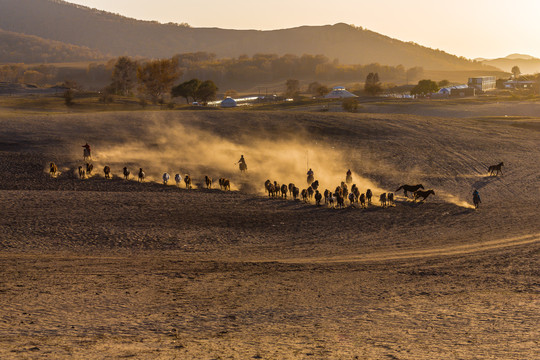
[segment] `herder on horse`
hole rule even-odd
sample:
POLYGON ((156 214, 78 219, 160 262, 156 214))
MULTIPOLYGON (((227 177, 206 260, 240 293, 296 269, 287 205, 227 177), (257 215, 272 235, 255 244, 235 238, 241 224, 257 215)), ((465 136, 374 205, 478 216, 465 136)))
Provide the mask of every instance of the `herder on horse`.
POLYGON ((85 161, 91 159, 91 150, 90 146, 86 141, 86 144, 82 146, 84 148, 83 153, 83 158, 85 161))
POLYGON ((240 156, 242 157, 238 160, 237 164, 239 164, 239 168, 241 172, 243 172, 247 171, 247 165, 246 163, 243 155, 240 156))

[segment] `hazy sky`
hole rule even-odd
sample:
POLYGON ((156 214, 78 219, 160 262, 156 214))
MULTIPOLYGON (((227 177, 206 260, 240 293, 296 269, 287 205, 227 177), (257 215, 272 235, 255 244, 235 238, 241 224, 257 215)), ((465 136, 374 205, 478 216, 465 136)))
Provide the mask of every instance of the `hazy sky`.
POLYGON ((267 30, 294 27, 304 25, 321 25, 342 22, 366 28, 403 41, 413 41, 419 44, 469 58, 483 57, 488 58, 502 57, 512 53, 523 53, 540 57, 540 0, 368 0, 294 0, 249 1, 231 0, 227 1, 201 0, 68 0, 71 2, 139 19, 163 22, 185 22, 194 27, 216 27, 232 29, 250 29, 267 30))

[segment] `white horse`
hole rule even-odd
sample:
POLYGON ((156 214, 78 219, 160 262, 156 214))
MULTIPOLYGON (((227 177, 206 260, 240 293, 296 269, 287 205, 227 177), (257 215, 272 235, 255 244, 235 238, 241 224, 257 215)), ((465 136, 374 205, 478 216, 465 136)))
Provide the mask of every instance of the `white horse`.
POLYGON ((170 178, 170 175, 168 173, 164 173, 162 177, 163 178, 163 182, 166 186, 170 178))
POLYGON ((180 185, 182 181, 182 178, 180 174, 176 174, 175 177, 175 181, 177 186, 181 186, 180 185))

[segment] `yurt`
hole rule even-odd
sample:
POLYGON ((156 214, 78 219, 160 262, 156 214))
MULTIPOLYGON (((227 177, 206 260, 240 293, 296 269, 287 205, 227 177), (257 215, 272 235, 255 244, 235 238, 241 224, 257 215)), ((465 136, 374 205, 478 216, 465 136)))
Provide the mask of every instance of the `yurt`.
POLYGON ((220 104, 221 107, 228 108, 236 107, 237 106, 237 102, 233 99, 230 97, 228 97, 224 99, 220 104))
POLYGON ((339 87, 334 87, 331 92, 326 95, 325 94, 325 98, 330 99, 349 98, 354 97, 358 97, 358 96, 351 93, 344 88, 346 87, 337 86, 339 87))

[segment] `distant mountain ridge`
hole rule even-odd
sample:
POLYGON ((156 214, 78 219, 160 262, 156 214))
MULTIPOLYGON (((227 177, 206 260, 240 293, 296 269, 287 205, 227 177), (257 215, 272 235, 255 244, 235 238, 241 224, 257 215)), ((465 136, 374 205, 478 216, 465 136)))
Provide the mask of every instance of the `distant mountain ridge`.
POLYGON ((168 57, 180 53, 203 51, 214 53, 219 57, 237 57, 243 54, 251 55, 259 53, 285 55, 322 54, 332 59, 337 58, 341 63, 352 64, 362 64, 377 63, 395 66, 400 64, 406 67, 420 66, 427 69, 464 70, 499 70, 445 52, 398 40, 364 29, 344 24, 320 26, 303 26, 295 28, 269 31, 247 30, 231 30, 215 28, 196 28, 175 24, 162 24, 155 22, 137 20, 57 0, 0 0, 0 27, 6 30, 40 37, 95 49, 104 54, 138 56, 153 58, 168 57))
POLYGON ((475 59, 484 64, 489 66, 493 66, 499 68, 504 71, 511 72, 511 70, 514 66, 518 66, 522 74, 535 74, 540 72, 540 59, 530 55, 522 54, 511 54, 505 57, 494 59, 475 59))

